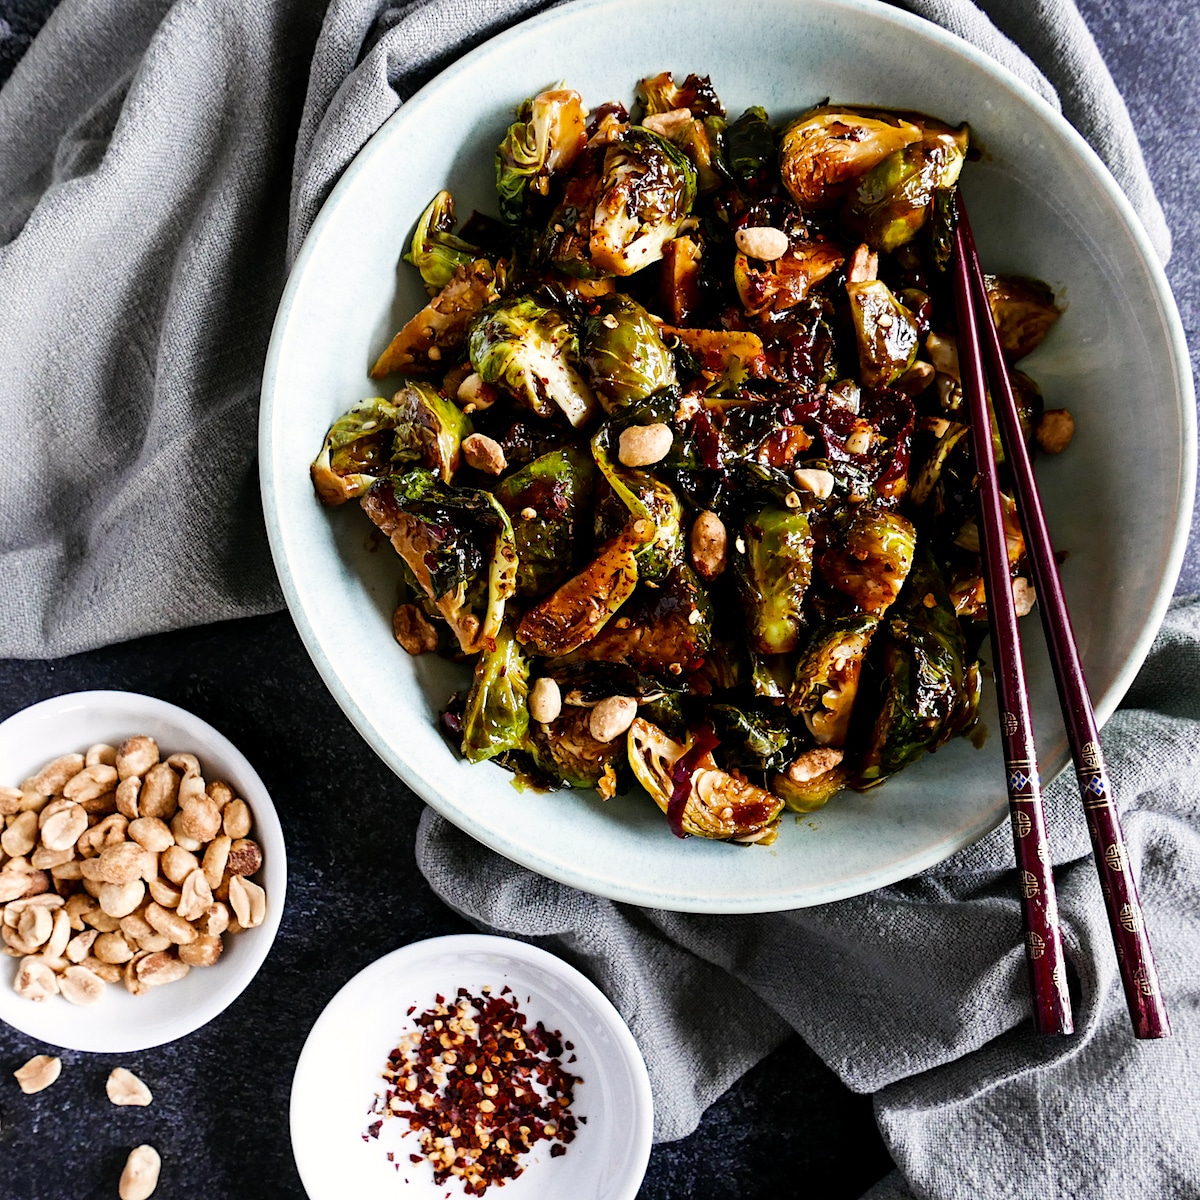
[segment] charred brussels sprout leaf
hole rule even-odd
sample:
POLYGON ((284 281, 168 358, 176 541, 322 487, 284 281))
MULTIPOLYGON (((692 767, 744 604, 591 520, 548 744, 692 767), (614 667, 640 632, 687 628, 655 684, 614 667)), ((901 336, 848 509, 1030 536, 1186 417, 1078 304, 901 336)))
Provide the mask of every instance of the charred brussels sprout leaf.
POLYGON ((561 411, 575 428, 587 423, 597 409, 591 389, 578 370, 578 335, 573 322, 564 312, 542 305, 530 298, 497 301, 480 312, 471 323, 468 336, 468 349, 471 365, 485 382, 504 388, 541 417, 550 417, 561 411))
POLYGON ((664 813, 677 818, 677 827, 683 836, 693 835, 712 839, 769 845, 775 839, 782 802, 770 793, 718 767, 709 752, 689 758, 689 748, 668 737, 661 729, 640 717, 632 723, 627 738, 627 754, 635 776, 664 813))
POLYGON ((910 311, 899 302, 883 282, 873 281, 847 283, 846 287, 856 334, 862 383, 867 388, 880 388, 892 384, 912 366, 916 358, 919 341, 917 325, 910 311))
POLYGON ((501 215, 506 221, 517 223, 525 217, 530 192, 543 197, 547 195, 550 176, 570 166, 586 142, 586 116, 580 94, 570 89, 547 90, 524 102, 519 111, 517 121, 510 126, 496 153, 496 181, 501 215))
MULTIPOLYGON (((650 540, 641 544, 636 551, 640 579, 656 583, 661 582, 684 557, 684 536, 681 525, 683 512, 681 503, 669 486, 643 471, 630 470, 625 473, 626 484, 635 494, 654 524, 654 535, 650 540)), ((596 507, 596 533, 599 540, 604 541, 616 536, 629 524, 630 513, 616 491, 608 490, 596 507)))
POLYGON ((1040 280, 1016 276, 985 276, 985 283, 990 307, 1005 355, 1011 362, 1030 354, 1042 341, 1061 314, 1051 288, 1040 280))
POLYGON ((512 518, 519 563, 516 588, 518 596, 540 596, 558 585, 570 574, 576 541, 583 529, 583 515, 590 500, 596 468, 586 451, 574 446, 545 453, 498 483, 494 495, 512 518), (536 513, 532 518, 519 515, 531 509, 536 513))
POLYGON ((734 555, 743 607, 748 619, 752 646, 759 654, 770 655, 789 652, 796 647, 803 622, 803 600, 811 578, 813 542, 807 517, 803 511, 767 507, 749 517, 744 527, 745 552, 734 555))
POLYGON ((376 481, 362 499, 363 508, 372 521, 383 531, 409 568, 414 579, 439 615, 448 622, 464 653, 471 653, 491 647, 501 627, 506 601, 514 592, 517 560, 511 524, 502 506, 488 492, 444 486, 432 471, 415 467, 402 476, 387 476, 376 481))
POLYGON ((524 747, 529 725, 529 715, 526 702, 529 685, 529 665, 509 626, 505 624, 497 633, 494 649, 484 651, 477 660, 472 685, 467 697, 463 717, 462 753, 469 762, 479 762, 504 752, 524 747))
POLYGON ((628 276, 662 257, 664 243, 677 235, 685 218, 690 214, 696 193, 696 173, 690 161, 677 147, 644 127, 633 127, 606 148, 590 238, 590 255, 593 266, 605 275, 628 276))
POLYGON ((782 770, 790 760, 793 735, 786 721, 776 708, 768 712, 741 708, 728 704, 716 704, 710 709, 716 731, 720 737, 721 750, 726 766, 747 773, 756 773, 765 780, 766 773, 782 770))
POLYGON ((862 505, 856 511, 841 542, 826 549, 819 558, 819 570, 828 583, 849 597, 864 611, 880 616, 894 602, 909 575, 915 551, 916 533, 912 523, 898 513, 873 505, 862 505))
POLYGON ((769 123, 765 109, 755 106, 746 110, 735 120, 729 124, 725 132, 725 146, 726 160, 731 174, 740 182, 747 182, 760 173, 775 158, 775 135, 769 123))
POLYGON ((845 195, 856 179, 879 164, 886 157, 920 139, 921 131, 918 126, 889 114, 868 115, 845 109, 822 107, 806 113, 784 131, 780 147, 780 169, 785 188, 802 208, 819 210, 832 207, 845 195))
POLYGON ((462 439, 472 434, 471 419, 429 385, 408 381, 393 399, 397 413, 392 460, 396 463, 413 463, 436 471, 444 483, 450 483, 460 464, 462 439))
POLYGON ((625 295, 616 294, 601 298, 582 324, 581 356, 593 386, 605 410, 610 413, 644 400, 655 392, 674 385, 676 381, 674 361, 647 310, 625 295))
POLYGON ((404 256, 404 260, 417 268, 430 295, 435 295, 449 283, 458 267, 468 267, 481 256, 480 250, 452 233, 455 221, 453 199, 449 191, 443 190, 437 193, 417 223, 410 249, 404 256))
POLYGON ((859 179, 847 197, 842 216, 844 223, 875 250, 890 252, 910 241, 929 217, 935 192, 955 185, 965 159, 968 143, 968 129, 964 126, 958 131, 927 129, 921 140, 895 151, 859 179))
POLYGON ((925 750, 932 750, 969 729, 976 719, 980 688, 979 664, 966 662, 966 644, 940 574, 929 552, 924 552, 915 563, 903 598, 881 632, 882 650, 878 663, 882 701, 862 764, 858 785, 870 787, 918 759, 925 750))
POLYGON ((391 456, 394 429, 398 419, 397 409, 382 398, 372 398, 361 402, 334 422, 327 434, 320 454, 309 467, 314 487, 322 503, 332 507, 365 493, 378 476, 387 472, 391 456))
POLYGON ((792 713, 802 717, 814 740, 821 746, 842 747, 845 743, 856 698, 863 660, 879 623, 877 617, 869 614, 856 614, 835 619, 817 631, 797 665, 794 682, 788 697, 788 707, 792 713))
POLYGON ((725 111, 714 89, 709 76, 688 75, 682 84, 676 84, 670 72, 662 72, 657 75, 641 79, 636 86, 635 95, 643 116, 662 114, 686 108, 695 116, 724 116, 725 111))

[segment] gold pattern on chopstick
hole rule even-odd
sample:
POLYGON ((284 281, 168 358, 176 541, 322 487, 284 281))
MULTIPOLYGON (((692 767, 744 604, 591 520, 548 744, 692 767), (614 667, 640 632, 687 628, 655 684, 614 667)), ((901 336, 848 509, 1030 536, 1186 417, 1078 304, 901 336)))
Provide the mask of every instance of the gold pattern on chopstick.
POLYGON ((1011 712, 1005 711, 1001 716, 1001 722, 1004 733, 1011 737, 1016 733, 1019 727, 1019 722, 1017 716, 1011 712))
POLYGON ((1034 931, 1030 931, 1027 935, 1027 949, 1028 957, 1032 960, 1036 960, 1041 958, 1045 954, 1046 946, 1044 939, 1034 931))
POLYGON ((1083 746, 1080 754, 1081 766, 1090 770, 1098 770, 1100 763, 1100 759, 1099 748, 1095 742, 1090 741, 1083 746))
POLYGON ((1135 933, 1140 931, 1143 924, 1142 915, 1139 909, 1130 904, 1126 904, 1121 909, 1119 915, 1120 924, 1128 932, 1135 933))
POLYGON ((1029 835, 1032 830, 1032 821, 1029 815, 1022 811, 1018 811, 1014 817, 1014 824, 1018 837, 1023 838, 1029 835))
POLYGON ((1032 872, 1024 871, 1022 874, 1023 893, 1026 898, 1033 898, 1039 894, 1039 884, 1037 878, 1032 872))
POLYGON ((1109 868, 1115 872, 1119 873, 1124 870, 1125 860, 1123 850, 1120 845, 1113 843, 1108 846, 1104 854, 1105 861, 1109 868))

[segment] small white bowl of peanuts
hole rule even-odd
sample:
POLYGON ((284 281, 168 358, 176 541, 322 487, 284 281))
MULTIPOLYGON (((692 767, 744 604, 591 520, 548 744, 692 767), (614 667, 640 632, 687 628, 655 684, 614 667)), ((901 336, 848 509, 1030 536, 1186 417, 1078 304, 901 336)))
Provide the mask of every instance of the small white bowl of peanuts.
POLYGON ((217 1016, 245 990, 267 956, 278 928, 286 892, 286 854, 279 820, 266 789, 246 758, 216 729, 181 708, 152 697, 120 691, 90 691, 55 697, 22 710, 0 724, 0 1019, 31 1036, 63 1048, 108 1053, 146 1049, 185 1036, 217 1016))

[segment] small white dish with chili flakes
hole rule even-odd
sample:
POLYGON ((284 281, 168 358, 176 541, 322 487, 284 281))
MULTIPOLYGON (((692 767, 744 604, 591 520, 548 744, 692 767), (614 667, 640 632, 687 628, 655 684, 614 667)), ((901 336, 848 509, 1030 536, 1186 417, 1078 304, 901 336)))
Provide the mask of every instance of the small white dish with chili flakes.
POLYGON ((634 1200, 650 1154, 653 1112, 648 1074, 638 1047, 619 1014, 599 989, 572 967, 544 950, 510 939, 468 933, 413 943, 381 958, 356 976, 332 999, 310 1032, 294 1075, 291 1102, 292 1143, 299 1172, 311 1200, 408 1196, 436 1198, 503 1195, 506 1200, 570 1197, 574 1200, 634 1200))

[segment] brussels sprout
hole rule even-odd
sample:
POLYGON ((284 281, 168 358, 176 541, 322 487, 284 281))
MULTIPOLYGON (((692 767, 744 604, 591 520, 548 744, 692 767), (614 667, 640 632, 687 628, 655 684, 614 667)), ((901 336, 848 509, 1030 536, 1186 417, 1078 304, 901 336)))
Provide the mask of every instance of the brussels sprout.
POLYGON ((965 447, 969 446, 969 441, 963 442, 970 431, 970 427, 956 422, 942 421, 943 427, 929 455, 916 475, 910 491, 910 498, 913 505, 919 507, 924 504, 941 478, 944 468, 952 453, 961 443, 965 447))
POLYGON ((761 378, 765 375, 766 363, 763 339, 754 332, 699 329, 662 326, 661 334, 676 339, 697 361, 702 373, 715 381, 711 391, 720 392, 723 388, 739 384, 748 378, 761 378))
POLYGON ((811 577, 813 541, 804 511, 766 507, 747 519, 744 528, 744 553, 733 554, 743 607, 748 620, 752 647, 759 653, 769 655, 789 652, 796 647, 803 622, 803 600, 811 577))
POLYGON ((514 593, 517 561, 512 528, 505 511, 489 492, 447 487, 429 469, 412 468, 404 476, 387 476, 377 480, 360 501, 369 518, 385 533, 410 570, 418 586, 451 628, 465 654, 492 647, 500 630, 507 598, 514 593))
POLYGON ((404 260, 417 268, 430 295, 435 295, 451 281, 458 267, 467 268, 483 255, 478 248, 452 234, 454 223, 454 204, 450 191, 442 190, 437 193, 418 221, 409 250, 404 256, 404 260))
POLYGON ((471 365, 485 382, 505 388, 540 416, 550 417, 560 410, 575 428, 587 423, 597 410, 591 389, 577 369, 578 337, 574 324, 565 313, 539 304, 529 297, 498 301, 486 307, 471 322, 467 340, 471 365))
POLYGON ((855 614, 834 619, 817 631, 797 666, 794 683, 788 696, 788 708, 794 714, 802 717, 814 740, 821 746, 844 747, 856 698, 863 660, 879 623, 878 617, 870 614, 855 614))
POLYGON ((714 89, 709 76, 688 75, 682 84, 676 84, 670 72, 663 72, 655 76, 641 79, 635 89, 636 102, 644 116, 668 113, 682 108, 687 109, 695 116, 724 116, 725 111, 714 89))
MULTIPOLYGON (((655 533, 651 540, 640 545, 636 552, 640 580, 659 583, 684 557, 684 534, 681 526, 683 514, 682 505, 670 487, 643 471, 629 469, 625 474, 627 485, 636 495, 653 522, 655 533)), ((620 496, 608 488, 596 506, 595 527, 597 540, 606 541, 616 536, 629 524, 630 514, 620 496)))
POLYGON ((818 557, 818 567, 825 580, 836 589, 849 597, 863 610, 879 617, 896 599, 910 572, 916 544, 916 532, 911 522, 899 514, 872 504, 864 504, 857 509, 841 541, 825 549, 818 557))
POLYGON ((681 126, 670 138, 685 154, 695 170, 697 191, 699 195, 709 195, 721 187, 725 180, 721 172, 722 164, 721 148, 725 123, 720 116, 707 116, 703 120, 695 119, 681 126))
POLYGON ((957 131, 927 129, 921 140, 895 151, 859 179, 847 197, 842 213, 843 223, 876 250, 890 252, 910 241, 927 220, 936 190, 950 187, 956 182, 965 159, 968 143, 968 131, 965 125, 957 131))
POLYGON ((690 214, 696 191, 696 174, 691 162, 678 148, 644 127, 633 127, 606 147, 597 201, 592 217, 590 256, 593 266, 602 273, 625 277, 660 259, 665 242, 677 235, 685 218, 690 214))
POLYGON ((1042 341, 1061 314, 1051 288, 1042 281, 1026 277, 1012 276, 984 276, 989 304, 999 335, 1004 354, 1012 362, 1030 354, 1042 341))
POLYGON ((770 844, 776 839, 782 802, 770 793, 717 767, 710 752, 695 756, 695 762, 685 759, 690 749, 668 737, 661 729, 640 717, 632 723, 627 738, 627 754, 635 776, 665 815, 676 818, 674 825, 681 834, 744 843, 770 844), (680 768, 686 773, 681 780, 674 779, 680 768))
POLYGON ((821 107, 807 113, 786 128, 780 146, 780 171, 785 188, 802 208, 822 209, 831 207, 845 195, 855 181, 890 155, 919 140, 923 134, 918 126, 886 113, 869 116, 851 110, 821 107))
POLYGON ((716 704, 709 711, 719 738, 723 759, 728 768, 750 774, 757 773, 765 781, 766 773, 781 770, 790 760, 794 735, 779 710, 771 706, 769 711, 741 708, 728 704, 716 704))
POLYGON ((522 596, 539 596, 559 585, 570 573, 576 544, 581 534, 594 483, 595 467, 591 457, 579 447, 571 446, 544 454, 508 476, 495 487, 494 495, 512 518, 519 563, 515 592, 522 596), (531 509, 537 514, 531 518, 519 515, 531 509))
POLYGON ((785 255, 775 261, 755 265, 746 254, 736 254, 734 262, 734 281, 747 315, 756 316, 766 313, 779 313, 794 307, 806 298, 810 289, 834 272, 845 260, 845 254, 830 241, 794 242, 785 255))
POLYGON ((784 772, 775 776, 771 782, 771 791, 784 801, 789 809, 800 812, 811 812, 824 806, 830 798, 845 787, 849 778, 849 772, 842 764, 842 750, 822 747, 802 753, 784 772))
POLYGON ((617 294, 600 298, 591 313, 584 319, 580 340, 581 359, 603 407, 610 413, 644 400, 655 392, 674 385, 676 381, 674 358, 660 337, 657 326, 645 308, 627 296, 617 294))
POLYGON ((391 455, 394 429, 398 419, 397 409, 383 398, 377 397, 363 401, 337 419, 327 433, 320 453, 309 469, 320 502, 328 506, 335 506, 364 493, 379 475, 386 473, 391 455))
POLYGON ((725 132, 724 143, 726 161, 733 177, 740 182, 748 182, 761 172, 775 158, 775 134, 768 122, 766 111, 762 107, 754 106, 744 111, 741 116, 729 124, 725 132))
POLYGON ((666 243, 660 270, 659 305, 670 323, 681 324, 689 320, 700 304, 700 280, 701 252, 699 244, 689 236, 680 236, 666 243))
POLYGON ((758 698, 778 702, 785 699, 791 687, 794 675, 794 656, 790 653, 763 655, 750 650, 751 672, 750 680, 753 693, 758 698))
POLYGON ((620 622, 610 623, 594 638, 574 651, 571 659, 626 663, 639 670, 675 675, 701 666, 712 643, 712 608, 707 594, 692 569, 680 563, 657 588, 639 588, 623 609, 620 622))
POLYGON ((429 385, 408 380, 393 398, 397 413, 392 460, 396 463, 413 463, 437 471, 443 483, 450 483, 460 464, 462 440, 473 432, 472 422, 464 413, 429 385))
POLYGON ((466 267, 459 266, 441 292, 413 317, 395 336, 371 369, 370 377, 378 379, 397 372, 430 373, 444 371, 447 363, 452 361, 466 341, 468 325, 476 314, 499 296, 503 281, 489 262, 480 258, 466 267))
POLYGON ((525 218, 529 191, 543 197, 548 194, 550 176, 570 166, 586 143, 586 115, 579 92, 568 89, 556 89, 543 92, 523 103, 518 113, 517 121, 510 126, 496 153, 496 181, 501 217, 516 224, 525 218))
POLYGON ((620 737, 608 742, 601 742, 591 735, 589 724, 590 708, 566 705, 557 719, 547 724, 532 722, 530 729, 530 748, 537 767, 556 782, 573 787, 594 787, 608 799, 616 790, 616 765, 620 763, 624 747, 620 737))
POLYGON ((601 550, 594 561, 525 613, 517 629, 517 639, 540 655, 565 655, 592 640, 633 592, 637 584, 638 572, 635 552, 640 544, 633 533, 627 530, 601 550))
POLYGON ((919 341, 917 325, 908 309, 898 301, 887 286, 878 280, 846 284, 856 334, 862 385, 869 388, 885 387, 895 382, 912 366, 916 358, 919 341))
POLYGON ((479 762, 504 752, 524 747, 530 722, 526 701, 529 685, 529 665, 509 625, 505 623, 497 633, 493 650, 485 649, 476 661, 473 681, 465 703, 461 748, 464 756, 470 762, 479 762))
POLYGON ((969 729, 976 720, 981 681, 978 663, 967 663, 965 640, 932 555, 926 550, 917 557, 904 597, 881 631, 882 649, 879 664, 883 700, 864 755, 857 786, 872 786, 918 759, 925 750, 932 750, 969 729))

